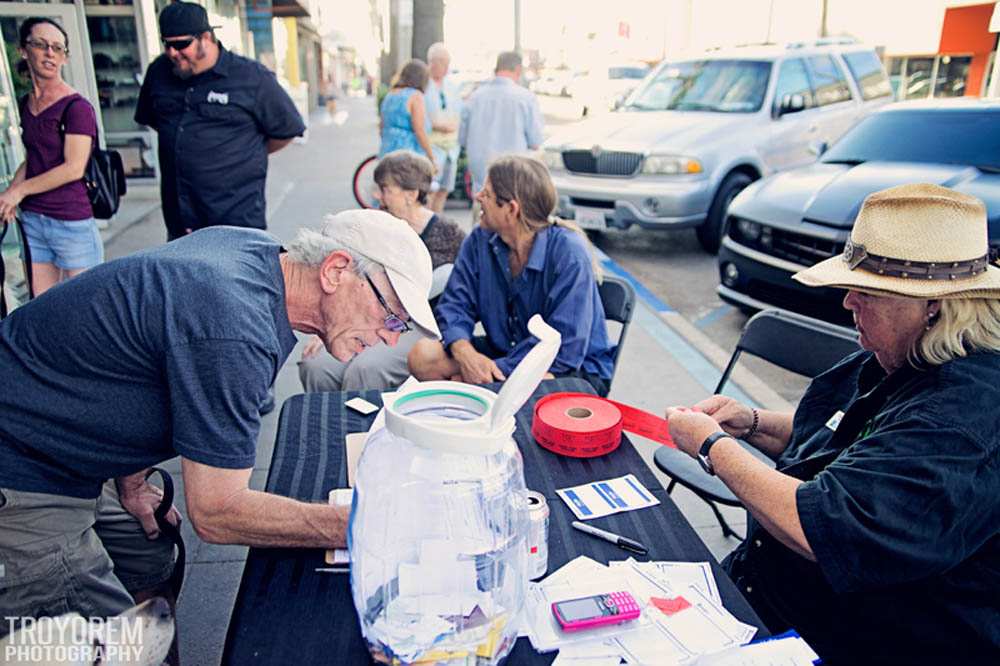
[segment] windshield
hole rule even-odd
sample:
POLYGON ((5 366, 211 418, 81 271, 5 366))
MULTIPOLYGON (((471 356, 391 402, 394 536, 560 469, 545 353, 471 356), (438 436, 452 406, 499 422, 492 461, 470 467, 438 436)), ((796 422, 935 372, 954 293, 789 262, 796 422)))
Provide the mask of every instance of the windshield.
POLYGON ((643 79, 648 72, 648 68, 636 67, 611 67, 608 71, 608 79, 643 79))
POLYGON ((1000 124, 1000 110, 986 111, 913 110, 878 113, 868 117, 846 134, 822 158, 821 162, 858 164, 869 161, 913 162, 960 164, 982 167, 991 170, 1000 169, 1000 132, 995 131, 1000 124))
POLYGON ((627 110, 648 111, 683 110, 750 113, 761 109, 767 87, 772 63, 765 61, 731 60, 702 60, 666 64, 630 96, 623 107, 627 110))

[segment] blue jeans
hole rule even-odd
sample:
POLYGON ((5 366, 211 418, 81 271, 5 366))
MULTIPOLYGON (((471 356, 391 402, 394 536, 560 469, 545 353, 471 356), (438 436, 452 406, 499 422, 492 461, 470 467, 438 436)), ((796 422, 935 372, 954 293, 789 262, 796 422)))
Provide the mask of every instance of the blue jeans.
POLYGON ((94 217, 81 220, 61 220, 35 212, 22 210, 20 214, 27 243, 30 249, 32 262, 53 264, 57 267, 64 270, 86 269, 102 263, 104 259, 104 249, 94 217))

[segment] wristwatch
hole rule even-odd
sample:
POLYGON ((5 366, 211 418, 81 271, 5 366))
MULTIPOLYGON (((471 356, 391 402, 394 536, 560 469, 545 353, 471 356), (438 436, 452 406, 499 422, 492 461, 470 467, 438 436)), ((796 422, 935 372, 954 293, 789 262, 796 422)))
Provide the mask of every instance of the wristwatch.
POLYGON ((714 476, 715 472, 709 456, 710 448, 720 439, 732 436, 725 432, 715 432, 706 438, 699 449, 697 458, 700 464, 707 474, 714 476))

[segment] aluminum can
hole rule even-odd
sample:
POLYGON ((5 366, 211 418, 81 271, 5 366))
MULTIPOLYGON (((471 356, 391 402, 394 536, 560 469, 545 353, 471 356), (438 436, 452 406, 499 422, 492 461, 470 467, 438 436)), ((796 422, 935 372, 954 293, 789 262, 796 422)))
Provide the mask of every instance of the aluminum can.
POLYGON ((527 544, 528 549, 527 568, 529 580, 537 580, 546 574, 548 563, 548 540, 549 509, 546 498, 540 493, 529 490, 527 494, 529 526, 527 544))

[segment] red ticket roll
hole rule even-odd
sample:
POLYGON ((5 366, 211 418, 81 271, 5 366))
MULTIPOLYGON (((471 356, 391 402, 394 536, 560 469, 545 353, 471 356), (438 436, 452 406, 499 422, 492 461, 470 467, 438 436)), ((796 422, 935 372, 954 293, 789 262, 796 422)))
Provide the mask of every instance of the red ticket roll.
POLYGON ((675 448, 665 419, 627 405, 585 393, 554 393, 540 399, 535 405, 532 426, 532 435, 541 446, 555 453, 572 457, 585 458, 601 456, 615 450, 620 443, 623 429, 675 448))

